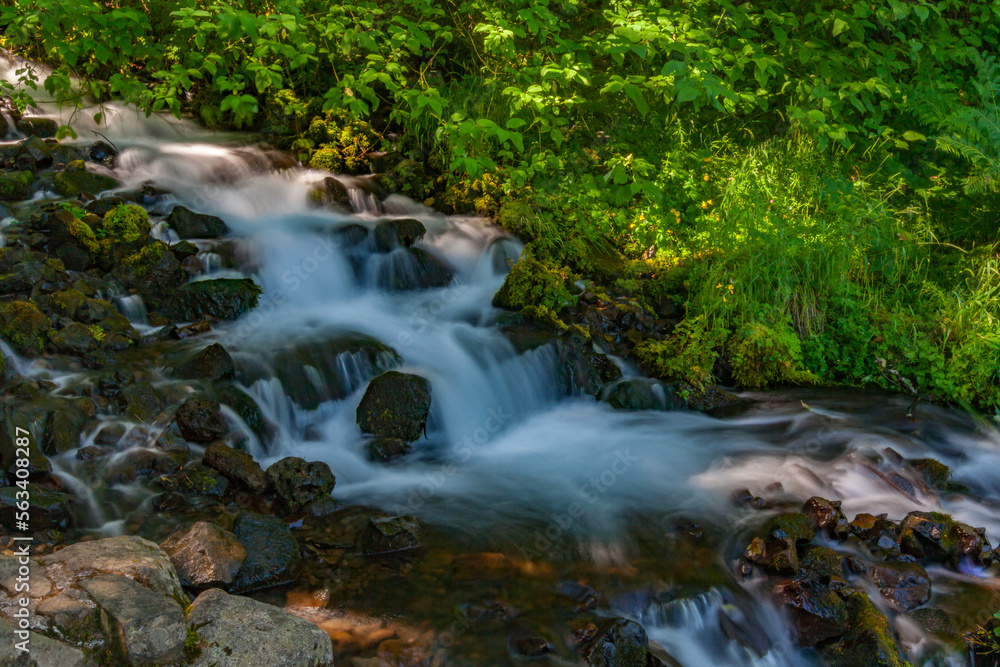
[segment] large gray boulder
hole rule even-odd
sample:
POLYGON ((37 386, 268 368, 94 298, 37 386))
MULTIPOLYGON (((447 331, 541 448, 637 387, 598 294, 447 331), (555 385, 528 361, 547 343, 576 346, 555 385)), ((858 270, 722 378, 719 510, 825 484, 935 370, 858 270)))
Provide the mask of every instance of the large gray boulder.
POLYGON ((176 599, 184 599, 184 593, 175 568, 167 554, 156 544, 137 536, 120 536, 93 541, 77 543, 40 558, 39 562, 45 569, 47 577, 60 589, 65 589, 83 580, 102 574, 116 574, 140 581, 150 589, 176 599))
POLYGON ((184 647, 187 631, 183 610, 178 602, 143 586, 128 578, 118 575, 102 575, 83 582, 82 586, 100 609, 102 631, 112 652, 129 665, 160 665, 178 662, 184 658, 184 647))
POLYGON ((431 403, 430 382, 419 375, 401 373, 397 371, 388 371, 371 380, 358 406, 356 413, 357 423, 364 433, 380 436, 397 438, 406 442, 418 440, 424 433, 431 403))
POLYGON ((247 665, 258 665, 270 667, 325 667, 334 665, 331 638, 318 627, 277 607, 248 598, 230 595, 218 589, 212 589, 201 593, 188 609, 188 625, 199 634, 200 654, 193 663, 194 667, 243 667, 247 665))
POLYGON ((7 667, 82 667, 86 665, 84 654, 80 649, 60 641, 49 638, 34 632, 28 631, 28 651, 21 651, 16 644, 24 640, 16 634, 17 628, 5 619, 0 618, 0 665, 7 667))

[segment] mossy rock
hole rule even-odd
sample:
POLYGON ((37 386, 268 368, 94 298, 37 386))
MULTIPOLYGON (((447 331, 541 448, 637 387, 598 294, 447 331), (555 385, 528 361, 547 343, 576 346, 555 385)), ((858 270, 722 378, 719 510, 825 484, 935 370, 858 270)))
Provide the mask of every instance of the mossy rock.
POLYGON ((851 591, 846 597, 849 630, 839 641, 822 649, 822 653, 831 667, 909 667, 909 663, 903 658, 901 649, 888 621, 863 591, 851 591))
POLYGON ((35 117, 22 117, 16 122, 17 127, 23 134, 43 138, 51 138, 56 136, 59 125, 57 121, 49 118, 35 117))
POLYGON ((433 188, 432 179, 428 177, 427 173, 422 163, 411 159, 405 159, 400 162, 389 171, 376 177, 376 182, 388 192, 403 195, 417 201, 424 201, 431 193, 433 188))
POLYGON ((148 214, 141 206, 130 204, 121 204, 107 212, 103 218, 103 236, 113 241, 129 243, 148 235, 151 230, 148 214))
POLYGON ((57 410, 50 413, 44 429, 42 447, 44 454, 54 455, 75 449, 80 446, 81 431, 86 419, 78 413, 65 410, 57 410))
POLYGON ((294 511, 317 500, 328 497, 334 488, 336 480, 328 465, 322 462, 309 462, 297 457, 284 457, 267 468, 266 473, 286 509, 294 511))
POLYGON ((42 428, 45 417, 44 411, 33 409, 20 408, 9 406, 0 411, 0 468, 0 478, 5 473, 13 471, 17 458, 23 458, 18 455, 15 438, 16 428, 27 429, 30 433, 28 449, 28 471, 31 476, 51 472, 52 468, 51 464, 42 451, 37 438, 43 433, 42 428))
POLYGON ((220 319, 235 320, 256 307, 262 290, 250 279, 213 279, 192 282, 178 288, 164 306, 161 313, 176 321, 192 321, 210 317, 220 319))
POLYGON ((399 516, 395 517, 380 517, 370 519, 361 539, 363 552, 367 556, 374 556, 417 548, 420 544, 420 526, 417 520, 411 516, 399 516))
POLYGON ((98 216, 103 219, 107 214, 119 206, 126 205, 125 199, 115 196, 109 196, 96 199, 87 203, 84 207, 87 212, 98 216))
POLYGON ((779 539, 783 537, 787 537, 797 544, 801 544, 811 541, 815 536, 816 530, 814 525, 807 515, 799 513, 786 513, 775 516, 768 520, 764 527, 765 534, 770 538, 779 539))
POLYGON ((48 347, 57 353, 73 356, 82 356, 96 349, 98 341, 95 335, 95 330, 79 322, 72 322, 65 327, 50 336, 48 347))
POLYGON ((87 171, 67 168, 67 169, 55 175, 54 184, 56 192, 63 196, 76 196, 82 194, 95 196, 101 192, 120 186, 120 182, 109 176, 87 171))
POLYGON ((398 247, 410 247, 423 238, 427 231, 425 225, 418 220, 410 218, 403 219, 385 220, 378 223, 373 232, 376 248, 380 252, 388 252, 398 247))
POLYGON ((522 257, 512 268, 503 285, 495 295, 492 302, 495 307, 513 310, 542 307, 556 314, 564 308, 575 304, 577 299, 570 291, 568 286, 572 279, 572 275, 566 268, 553 266, 535 258, 531 252, 526 250, 522 257))
POLYGON ((430 383, 421 376, 401 373, 397 371, 389 371, 371 380, 358 406, 356 413, 357 422, 363 432, 374 435, 398 438, 407 442, 418 440, 424 433, 431 402, 430 383))
POLYGON ((41 354, 45 346, 51 326, 51 322, 33 303, 24 301, 15 301, 0 306, 0 337, 7 341, 18 354, 29 356, 35 356, 41 354))
POLYGON ((309 162, 309 167, 313 169, 324 170, 334 173, 343 173, 345 164, 344 160, 340 153, 336 148, 329 146, 325 146, 315 151, 312 155, 309 162))
POLYGON ((123 282, 133 286, 150 305, 156 305, 173 293, 188 277, 180 262, 162 241, 152 241, 133 253, 126 256, 114 272, 123 282))
POLYGON ((967 494, 971 490, 966 485, 952 480, 950 468, 939 461, 929 458, 910 460, 910 465, 918 471, 935 491, 945 494, 955 493, 960 494, 967 494))
POLYGON ((32 182, 35 176, 29 171, 15 171, 11 172, 0 173, 0 200, 9 201, 29 199, 33 193, 32 182))
POLYGON ((162 408, 162 401, 159 394, 149 382, 140 382, 128 386, 121 391, 120 398, 125 416, 132 420, 140 422, 150 422, 158 415, 162 408))
POLYGON ((686 402, 670 387, 656 380, 645 378, 627 378, 619 381, 605 388, 600 395, 600 400, 604 401, 616 409, 633 411, 646 410, 678 410, 686 408, 686 402))
POLYGON ((648 649, 649 643, 645 629, 637 622, 622 618, 614 618, 602 621, 595 633, 596 637, 585 649, 585 663, 590 667, 647 667, 654 663, 648 649))
POLYGON ((50 309, 60 316, 72 319, 75 318, 77 311, 87 302, 87 298, 83 293, 76 289, 70 289, 49 295, 47 302, 50 309))
POLYGON ((43 140, 37 137, 32 136, 22 141, 18 146, 16 153, 16 161, 20 168, 25 169, 45 169, 49 167, 53 164, 52 148, 43 140))
POLYGON ((506 199, 500 207, 495 219, 497 224, 514 236, 527 243, 537 240, 540 230, 537 211, 526 201, 515 199, 506 199))

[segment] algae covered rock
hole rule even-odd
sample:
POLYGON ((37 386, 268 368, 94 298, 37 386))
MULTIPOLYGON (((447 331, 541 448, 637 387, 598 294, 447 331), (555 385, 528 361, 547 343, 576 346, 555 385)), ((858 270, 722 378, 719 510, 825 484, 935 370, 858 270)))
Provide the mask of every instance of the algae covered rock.
POLYGON ((0 173, 0 200, 11 201, 29 199, 33 194, 32 182, 35 176, 29 171, 16 171, 0 173))
POLYGON ((109 176, 84 170, 68 169, 55 174, 54 184, 56 192, 63 196, 77 196, 81 194, 94 196, 103 191, 111 189, 120 185, 119 181, 109 176))
POLYGON ((357 422, 362 431, 369 434, 397 438, 407 442, 418 440, 424 433, 431 403, 430 384, 425 378, 415 375, 389 371, 371 380, 356 411, 357 422))
POLYGON ((328 497, 335 485, 335 478, 327 464, 322 462, 309 462, 297 457, 286 457, 269 466, 266 473, 277 493, 289 510, 296 510, 316 500, 328 497))
POLYGON ((124 243, 130 243, 148 235, 151 230, 148 214, 140 205, 122 204, 113 208, 104 215, 102 228, 104 236, 114 241, 124 243))
POLYGON ((863 591, 851 591, 846 597, 849 630, 842 638, 832 645, 824 646, 822 653, 831 667, 906 667, 910 664, 903 658, 901 649, 888 621, 863 591))
POLYGON ((0 337, 8 343, 19 354, 27 356, 37 356, 43 351, 51 328, 51 322, 33 303, 25 301, 15 301, 0 305, 0 337))
POLYGON ((231 379, 235 372, 235 366, 232 358, 222 345, 215 343, 203 349, 191 358, 174 368, 174 375, 179 378, 192 380, 199 379, 210 380, 231 379))
POLYGON ((385 220, 376 225, 373 234, 377 250, 381 252, 388 252, 398 247, 409 247, 422 238, 426 233, 426 227, 418 220, 407 218, 403 219, 385 220))
POLYGON ((192 282, 181 286, 167 302, 162 310, 163 314, 176 321, 191 321, 209 317, 230 320, 236 319, 256 307, 262 290, 250 279, 212 279, 192 282))

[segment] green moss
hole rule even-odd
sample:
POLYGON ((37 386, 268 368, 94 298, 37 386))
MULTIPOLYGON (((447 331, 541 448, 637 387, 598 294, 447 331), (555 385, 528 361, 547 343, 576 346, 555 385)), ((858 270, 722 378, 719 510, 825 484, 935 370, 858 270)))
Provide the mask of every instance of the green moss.
POLYGON ((496 216, 496 222, 504 229, 523 241, 528 242, 535 240, 538 232, 537 213, 528 202, 518 199, 506 199, 500 207, 496 216))
POLYGON ((167 247, 164 243, 158 241, 144 247, 136 253, 130 255, 124 260, 124 264, 131 270, 134 277, 141 278, 151 269, 162 256, 167 247))
POLYGON ((733 377, 741 386, 751 389, 756 389, 777 383, 796 382, 809 382, 813 379, 810 373, 802 369, 803 362, 800 339, 793 329, 785 323, 770 327, 758 322, 754 322, 740 327, 731 347, 734 351, 732 357, 733 377))
POLYGON ((494 175, 488 173, 472 181, 465 179, 449 185, 440 198, 441 207, 445 212, 459 214, 469 214, 473 213, 483 216, 492 216, 498 214, 499 204, 499 198, 502 194, 500 180, 494 175))
POLYGON ((51 325, 49 320, 33 303, 21 301, 16 301, 6 304, 0 311, 0 336, 5 340, 20 354, 31 356, 39 354, 43 351, 51 325))
POLYGON ((902 658, 901 651, 887 619, 870 600, 864 591, 851 591, 846 598, 850 630, 842 639, 824 651, 825 656, 831 667, 856 667, 862 665, 869 667, 909 667, 909 663, 902 658))
POLYGON ((89 225, 81 220, 77 219, 73 222, 70 222, 67 226, 70 235, 85 249, 89 252, 94 253, 100 251, 100 245, 95 234, 89 225))
POLYGON ((315 151, 310 159, 309 166, 314 169, 320 169, 329 171, 335 173, 340 173, 343 171, 344 161, 337 149, 329 146, 325 146, 315 151))
POLYGON ((564 308, 575 304, 577 300, 569 290, 568 285, 574 278, 569 270, 563 267, 550 265, 535 258, 527 247, 521 258, 512 268, 503 285, 493 298, 493 306, 514 310, 521 310, 527 308, 542 308, 555 314, 564 308))
POLYGON ((678 380, 689 383, 700 391, 712 378, 713 368, 721 347, 730 333, 724 327, 703 317, 686 319, 677 326, 669 337, 664 340, 646 340, 637 345, 634 352, 641 364, 652 374, 663 379, 678 380))
POLYGON ((83 293, 75 289, 70 289, 65 291, 53 293, 50 297, 50 303, 53 310, 60 315, 66 317, 73 318, 77 310, 86 302, 87 298, 83 293))
POLYGON ((32 193, 31 185, 33 178, 33 174, 29 171, 15 171, 0 174, 0 200, 20 200, 30 198, 32 193))
POLYGON ((128 205, 122 204, 109 211, 103 218, 103 232, 106 237, 114 241, 123 242, 132 242, 143 236, 148 235, 151 230, 148 214, 142 207, 135 205, 128 205))
POLYGON ((192 662, 201 655, 201 637, 195 628, 188 628, 185 639, 184 646, 185 661, 192 662))
POLYGON ((96 341, 101 342, 104 338, 106 334, 104 330, 97 324, 87 325, 87 328, 91 333, 96 341))

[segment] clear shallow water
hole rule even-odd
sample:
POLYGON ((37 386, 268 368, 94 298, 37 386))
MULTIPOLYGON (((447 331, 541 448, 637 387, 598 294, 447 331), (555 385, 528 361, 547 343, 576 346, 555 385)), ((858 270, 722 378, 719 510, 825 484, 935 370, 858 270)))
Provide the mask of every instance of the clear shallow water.
MULTIPOLYGON (((1000 441, 992 428, 960 414, 922 405, 916 423, 905 420, 905 400, 877 392, 812 390, 746 396, 750 406, 724 419, 688 412, 617 412, 591 398, 568 394, 558 380, 558 355, 551 344, 520 354, 499 330, 490 300, 522 246, 483 219, 443 217, 404 198, 392 197, 379 210, 355 191, 361 213, 318 211, 307 206, 309 187, 327 174, 303 169, 274 170, 269 156, 255 149, 203 142, 201 130, 165 119, 137 120, 125 110, 100 129, 123 148, 115 174, 130 190, 148 181, 170 192, 152 210, 164 215, 175 202, 224 218, 239 243, 237 258, 264 290, 259 308, 238 322, 219 325, 209 338, 224 342, 244 371, 242 379, 274 427, 274 439, 265 445, 251 436, 251 451, 263 466, 288 455, 327 462, 337 476, 336 499, 414 515, 436 528, 430 547, 500 551, 523 565, 504 581, 520 604, 561 579, 587 580, 605 593, 606 613, 626 614, 643 622, 652 638, 682 665, 811 665, 815 658, 794 648, 785 616, 761 596, 756 583, 738 584, 727 568, 742 547, 737 536, 762 514, 734 506, 728 498, 741 488, 791 507, 814 495, 842 501, 849 519, 859 512, 884 513, 897 520, 912 510, 940 509, 1000 537, 1000 441), (361 352, 334 352, 302 371, 315 390, 335 398, 306 410, 281 382, 291 352, 358 336, 384 345, 387 363, 431 380, 432 406, 427 435, 406 460, 390 466, 368 462, 354 413, 368 379, 378 371, 361 352), (454 280, 445 288, 398 292, 379 287, 385 277, 409 271, 406 257, 346 244, 339 232, 348 224, 367 226, 392 216, 420 218, 429 231, 418 246, 454 270, 454 280), (945 462, 982 500, 939 496, 917 484, 903 489, 894 475, 917 482, 904 460, 929 456, 945 462), (693 521, 710 536, 710 547, 692 562, 669 537, 671 526, 693 521), (551 573, 521 584, 525 562, 547 563, 551 573), (677 585, 690 587, 690 594, 677 596, 677 585)), ((422 598, 441 594, 454 605, 484 592, 457 579, 446 593, 431 588, 438 571, 419 567, 408 596, 367 594, 368 613, 401 614, 417 623, 426 612, 422 598)), ((93 520, 119 530, 123 521, 106 516, 96 498, 93 520)), ((243 275, 210 262, 206 277, 243 275)), ((122 303, 137 321, 145 316, 141 303, 122 303)), ((20 372, 45 376, 46 371, 15 360, 20 372)), ((66 467, 65 476, 82 492, 86 489, 66 467)))

